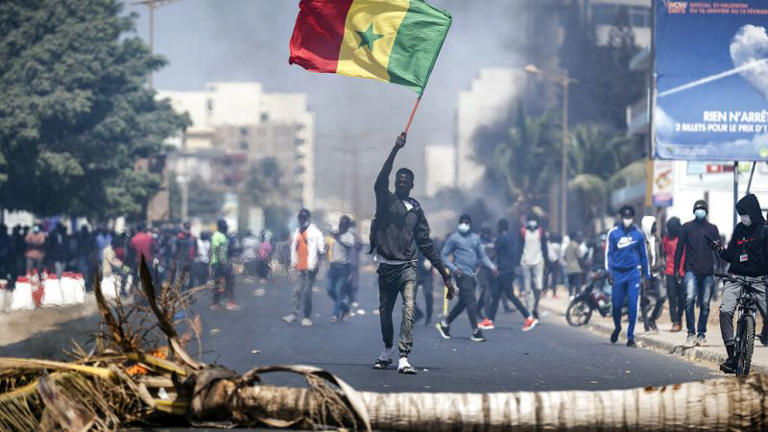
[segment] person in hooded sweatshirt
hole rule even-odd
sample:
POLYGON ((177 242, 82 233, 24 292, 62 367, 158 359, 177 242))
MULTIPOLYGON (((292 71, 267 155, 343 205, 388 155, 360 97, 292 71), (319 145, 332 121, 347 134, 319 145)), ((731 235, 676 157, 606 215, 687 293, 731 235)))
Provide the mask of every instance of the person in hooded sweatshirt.
MULTIPOLYGON (((762 214, 759 202, 755 195, 750 194, 739 200, 735 208, 740 216, 740 221, 735 228, 727 248, 723 249, 721 243, 715 241, 713 245, 723 259, 730 264, 729 273, 738 276, 743 277, 750 282, 755 282, 753 287, 759 290, 765 290, 765 285, 761 281, 768 273, 768 228, 762 214)), ((727 360, 719 367, 724 373, 735 373, 737 364, 734 354, 734 347, 735 343, 733 321, 734 314, 742 288, 741 284, 729 281, 725 283, 719 308, 721 333, 728 356, 727 360)), ((765 321, 766 313, 766 296, 756 294, 755 299, 758 308, 765 321)))
POLYGON ((687 333, 685 347, 706 345, 706 337, 707 325, 714 282, 713 276, 716 262, 715 256, 710 247, 711 242, 720 238, 718 228, 707 220, 708 210, 708 203, 703 200, 697 200, 693 206, 694 219, 684 224, 681 229, 675 256, 675 264, 673 273, 678 277, 683 254, 685 258, 682 268, 684 275, 682 281, 685 293, 685 309, 687 333), (698 302, 700 313, 698 324, 695 320, 695 308, 698 302))
POLYGON ((676 217, 671 217, 666 224, 667 230, 662 242, 662 250, 665 261, 664 265, 665 269, 665 278, 667 293, 669 300, 669 309, 670 319, 672 323, 671 332, 678 332, 682 330, 682 317, 684 308, 685 296, 682 285, 674 273, 674 258, 678 243, 681 226, 680 220, 676 217))

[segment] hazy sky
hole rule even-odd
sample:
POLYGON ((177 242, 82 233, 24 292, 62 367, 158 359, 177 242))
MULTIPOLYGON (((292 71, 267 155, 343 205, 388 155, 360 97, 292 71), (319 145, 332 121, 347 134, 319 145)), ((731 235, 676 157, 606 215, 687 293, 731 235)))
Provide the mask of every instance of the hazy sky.
MULTIPOLYGON (((329 148, 355 145, 380 148, 362 155, 361 190, 371 188, 377 171, 407 119, 417 95, 405 87, 329 74, 316 74, 288 64, 289 42, 300 0, 176 0, 155 11, 155 51, 169 59, 169 65, 153 77, 157 89, 200 90, 206 81, 251 80, 262 82, 266 91, 303 92, 309 94, 309 103, 317 118, 316 174, 317 196, 336 194, 342 196, 351 188, 342 186, 340 166, 350 163, 351 158, 329 148), (343 135, 355 135, 353 139, 343 139, 343 135)), ((424 144, 453 145, 457 92, 467 89, 480 68, 523 64, 515 54, 515 47, 521 45, 525 27, 521 4, 527 0, 432 0, 432 4, 452 13, 454 21, 429 83, 409 137, 409 143, 399 164, 411 166, 417 173, 417 189, 421 175, 424 144)), ((125 10, 139 13, 137 32, 144 39, 149 34, 146 6, 128 5, 125 10)))

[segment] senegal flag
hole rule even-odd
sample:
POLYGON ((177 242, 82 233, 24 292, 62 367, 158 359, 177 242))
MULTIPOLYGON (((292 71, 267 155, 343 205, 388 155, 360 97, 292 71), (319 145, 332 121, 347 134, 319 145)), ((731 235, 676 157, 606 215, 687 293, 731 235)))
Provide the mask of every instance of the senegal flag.
POLYGON ((313 72, 334 73, 355 77, 375 79, 407 86, 421 95, 425 87, 451 23, 451 15, 429 5, 422 0, 301 0, 299 12, 290 45, 291 55, 288 63, 295 63, 313 72))

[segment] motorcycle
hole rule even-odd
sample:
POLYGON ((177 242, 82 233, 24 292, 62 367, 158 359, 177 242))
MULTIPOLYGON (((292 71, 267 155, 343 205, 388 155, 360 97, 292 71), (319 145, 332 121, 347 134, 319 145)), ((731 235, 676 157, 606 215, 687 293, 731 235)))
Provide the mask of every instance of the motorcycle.
POLYGON ((566 313, 566 320, 571 326, 578 327, 587 325, 591 318, 594 311, 597 310, 600 315, 604 317, 610 316, 612 312, 611 300, 610 296, 603 291, 602 287, 607 283, 608 275, 607 271, 601 269, 589 273, 588 276, 589 281, 581 290, 569 303, 566 313))
MULTIPOLYGON (((602 269, 599 269, 592 272, 588 275, 589 282, 583 287, 580 293, 571 300, 566 311, 566 320, 572 326, 577 327, 584 326, 588 324, 595 310, 603 317, 607 317, 612 316, 612 303, 611 296, 603 291, 602 287, 607 284, 608 272, 602 269)), ((641 307, 644 311, 652 311, 651 316, 655 319, 661 313, 657 311, 656 305, 663 301, 663 294, 655 290, 645 290, 641 300, 641 307)), ((622 315, 628 315, 628 304, 626 299, 622 309, 622 315)), ((639 314, 641 319, 648 314, 639 314)), ((658 279, 653 278, 654 283, 658 283, 658 279)))

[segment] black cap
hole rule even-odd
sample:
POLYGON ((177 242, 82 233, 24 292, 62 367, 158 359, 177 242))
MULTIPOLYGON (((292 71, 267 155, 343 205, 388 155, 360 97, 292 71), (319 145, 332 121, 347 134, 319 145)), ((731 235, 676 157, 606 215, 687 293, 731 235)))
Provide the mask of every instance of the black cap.
POLYGON ((619 214, 622 218, 633 217, 636 215, 634 207, 630 205, 625 205, 621 207, 619 211, 619 214))
POLYGON ((706 201, 704 200, 697 200, 694 205, 693 209, 694 213, 697 209, 702 209, 708 212, 708 205, 706 201))

